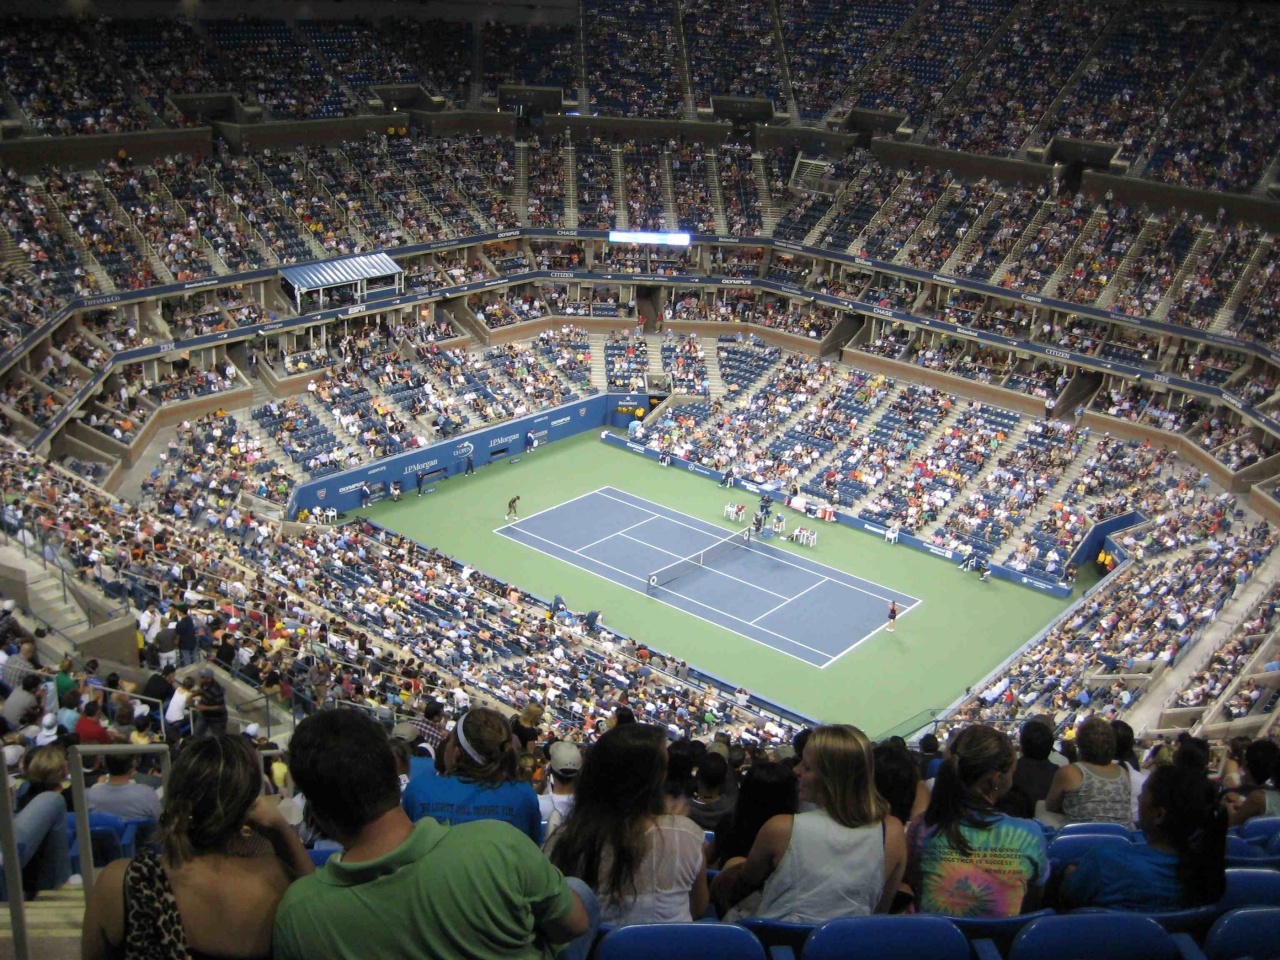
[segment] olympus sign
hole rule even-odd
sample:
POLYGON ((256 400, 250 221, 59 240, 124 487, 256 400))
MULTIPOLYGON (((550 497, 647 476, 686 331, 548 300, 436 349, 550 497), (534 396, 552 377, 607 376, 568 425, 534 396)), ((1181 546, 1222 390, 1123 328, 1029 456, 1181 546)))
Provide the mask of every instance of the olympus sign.
POLYGON ((501 231, 496 234, 498 240, 509 238, 520 236, 520 230, 509 230, 507 231, 501 231))
POLYGON ((339 488, 339 494, 345 494, 360 489, 364 482, 359 482, 351 484, 339 488))
POLYGON ((749 279, 722 279, 720 282, 721 285, 746 286, 750 286, 753 281, 749 279))
POLYGON ((554 428, 565 424, 571 422, 572 418, 571 416, 567 416, 551 421, 550 427, 554 428))

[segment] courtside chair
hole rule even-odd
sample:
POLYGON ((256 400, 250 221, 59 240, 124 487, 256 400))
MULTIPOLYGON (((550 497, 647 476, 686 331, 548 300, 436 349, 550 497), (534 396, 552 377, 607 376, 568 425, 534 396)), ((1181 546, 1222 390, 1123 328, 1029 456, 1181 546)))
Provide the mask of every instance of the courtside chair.
POLYGON ((962 933, 945 918, 925 915, 909 916, 877 915, 873 916, 832 920, 817 928, 810 936, 803 949, 804 960, 969 960, 969 944, 962 933))
POLYGON ((763 945, 746 928, 733 924, 687 923, 633 925, 614 929, 600 941, 595 953, 596 960, 768 960, 763 945))

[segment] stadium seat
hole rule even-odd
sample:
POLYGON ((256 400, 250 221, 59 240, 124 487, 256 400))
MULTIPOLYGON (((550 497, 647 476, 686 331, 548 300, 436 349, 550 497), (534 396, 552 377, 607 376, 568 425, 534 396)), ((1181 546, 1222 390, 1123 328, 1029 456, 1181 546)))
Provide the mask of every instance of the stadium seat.
POLYGON ((1280 835, 1280 817, 1253 817, 1240 826, 1239 836, 1246 840, 1260 840, 1267 842, 1280 835))
POLYGON ((1008 960, 1164 960, 1192 960, 1199 955, 1189 937, 1169 935, 1155 920, 1139 915, 1104 912, 1045 917, 1027 925, 1014 940, 1008 955, 1008 960))
POLYGON ((1044 909, 1037 912, 1004 918, 977 918, 945 917, 962 932, 969 941, 991 941, 1002 954, 1006 953, 1014 938, 1027 924, 1043 917, 1056 915, 1053 909, 1044 909))
POLYGON ((942 917, 922 916, 872 916, 866 917, 837 919, 822 925, 811 934, 804 946, 803 953, 804 960, 955 960, 965 960, 969 955, 969 944, 958 928, 942 917))
POLYGON ((314 865, 318 868, 323 867, 330 858, 339 852, 339 850, 330 848, 312 849, 308 850, 308 854, 314 865))
POLYGON ((1247 957, 1253 960, 1267 960, 1280 957, 1280 908, 1256 907, 1232 910, 1218 919, 1205 939, 1203 950, 1207 960, 1242 960, 1247 957))
POLYGON ((1062 866, 1076 862, 1094 847, 1106 844, 1128 844, 1127 831, 1125 835, 1103 834, 1082 834, 1056 838, 1048 845, 1048 858, 1062 866))
POLYGON ((766 960, 766 953, 762 944, 748 930, 733 924, 687 923, 633 925, 615 929, 602 939, 595 952, 596 960, 705 960, 712 958, 740 960, 766 960))
POLYGON ((1131 833, 1130 829, 1124 825, 1111 823, 1072 823, 1064 826, 1057 831, 1055 836, 1059 838, 1082 835, 1096 836, 1101 835, 1108 835, 1129 838, 1131 833))
POLYGON ((817 929, 814 925, 790 923, 765 919, 745 918, 737 922, 752 932, 766 948, 772 960, 783 960, 790 956, 800 956, 810 935, 817 929))
POLYGON ((1217 905, 1220 910, 1225 911, 1244 906, 1269 906, 1280 907, 1280 871, 1265 869, 1251 868, 1247 869, 1227 869, 1226 874, 1226 891, 1217 905))

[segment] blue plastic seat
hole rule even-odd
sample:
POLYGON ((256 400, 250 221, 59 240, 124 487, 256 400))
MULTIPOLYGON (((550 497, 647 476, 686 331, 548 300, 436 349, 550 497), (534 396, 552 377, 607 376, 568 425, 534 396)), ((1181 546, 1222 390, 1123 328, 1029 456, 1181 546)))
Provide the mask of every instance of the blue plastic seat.
POLYGON ((991 941, 1002 954, 1006 953, 1014 938, 1029 923, 1042 917, 1055 916, 1055 911, 1047 908, 1036 912, 1012 917, 998 918, 981 918, 945 917, 970 941, 984 940, 991 941))
POLYGON ((1233 910, 1223 915, 1213 926, 1204 942, 1203 951, 1208 960, 1241 960, 1246 957, 1252 960, 1273 960, 1280 957, 1280 909, 1269 907, 1255 907, 1233 910))
POLYGON ((767 960, 764 946, 746 928, 733 924, 689 923, 635 925, 614 929, 601 940, 595 952, 596 960, 706 960, 713 958, 740 960, 767 960))
POLYGON ((1113 823, 1076 823, 1063 826, 1056 833, 1056 837, 1064 837, 1082 835, 1111 835, 1129 838, 1131 831, 1127 826, 1113 823))
POLYGON ((1126 831, 1125 835, 1105 834, 1079 834, 1072 836, 1058 836, 1048 845, 1048 855, 1050 860, 1062 865, 1077 862, 1094 847, 1109 844, 1126 844, 1130 843, 1126 831))
POLYGON ((945 918, 933 916, 877 916, 837 919, 822 925, 811 934, 803 948, 803 960, 851 960, 864 957, 868 960, 968 960, 969 944, 960 930, 945 918))
POLYGON ((317 869, 323 867, 328 860, 334 855, 340 852, 338 849, 330 848, 323 848, 317 849, 313 848, 308 851, 308 855, 317 869))
POLYGON ((784 960, 789 956, 799 956, 810 937, 817 929, 817 925, 791 923, 761 918, 745 918, 737 922, 756 936, 764 946, 773 960, 784 960))
POLYGON ((1280 835, 1280 817, 1253 817, 1241 825, 1239 835, 1246 840, 1257 838, 1268 841, 1280 835))
POLYGON ((1008 960, 1163 960, 1189 960, 1199 954, 1189 937, 1169 935, 1155 920, 1139 915, 1102 912, 1045 917, 1028 924, 1014 940, 1008 954, 1008 960))
POLYGON ((1263 906, 1280 907, 1280 871, 1265 869, 1250 868, 1246 869, 1226 869, 1226 891, 1217 906, 1222 911, 1248 906, 1263 906))

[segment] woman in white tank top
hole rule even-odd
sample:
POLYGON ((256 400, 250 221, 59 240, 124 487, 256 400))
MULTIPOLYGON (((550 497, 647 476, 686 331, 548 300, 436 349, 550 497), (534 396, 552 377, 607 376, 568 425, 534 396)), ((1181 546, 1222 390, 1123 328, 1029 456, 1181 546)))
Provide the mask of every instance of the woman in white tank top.
POLYGON ((814 803, 816 810, 773 817, 763 825, 747 858, 729 862, 714 883, 711 893, 721 915, 756 891, 763 889, 755 917, 815 925, 839 917, 863 916, 888 910, 907 864, 903 825, 888 813, 888 804, 875 789, 872 747, 865 735, 855 727, 843 725, 816 728, 806 744, 801 764, 797 768, 800 800, 814 803))

